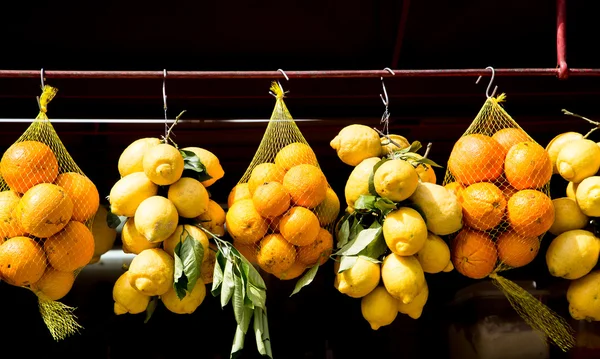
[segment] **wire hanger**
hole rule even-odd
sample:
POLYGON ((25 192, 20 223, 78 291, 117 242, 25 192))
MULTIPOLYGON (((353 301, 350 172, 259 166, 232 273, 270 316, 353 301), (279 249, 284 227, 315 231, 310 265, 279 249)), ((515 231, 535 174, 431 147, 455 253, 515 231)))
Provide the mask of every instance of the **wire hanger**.
MULTIPOLYGON (((389 135, 389 119, 390 115, 389 110, 389 99, 386 87, 384 81, 384 77, 380 77, 383 91, 383 94, 380 94, 380 97, 385 107, 385 110, 382 116, 380 121, 383 125, 383 132, 387 135, 389 135)), ((387 67, 383 69, 389 72, 394 76, 396 76, 395 75, 394 71, 387 67)))
MULTIPOLYGON (((486 89, 486 96, 489 100, 489 98, 494 96, 498 88, 498 86, 495 86, 493 91, 491 95, 490 96, 489 91, 491 87, 495 77, 495 71, 493 67, 489 66, 485 68, 491 70, 491 76, 490 80, 486 89)), ((477 85, 480 81, 482 77, 483 76, 479 76, 477 80, 476 79, 476 83, 477 85)))
POLYGON ((163 100, 164 114, 165 124, 164 122, 165 128, 165 138, 167 137, 168 133, 169 125, 168 127, 167 107, 166 83, 167 74, 167 70, 165 68, 163 71, 163 79, 162 88, 163 100))

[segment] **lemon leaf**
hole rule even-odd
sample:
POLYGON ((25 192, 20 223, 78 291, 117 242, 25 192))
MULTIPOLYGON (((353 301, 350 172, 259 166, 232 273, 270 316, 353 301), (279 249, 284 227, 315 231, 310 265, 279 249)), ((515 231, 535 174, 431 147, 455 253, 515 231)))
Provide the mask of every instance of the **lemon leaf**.
POLYGON ((382 198, 380 197, 375 201, 374 206, 374 207, 380 211, 381 211, 383 217, 384 217, 392 211, 396 209, 397 209, 396 204, 392 201, 386 198, 382 198))
POLYGON ((232 258, 226 258, 227 261, 225 267, 220 299, 222 307, 225 307, 229 302, 233 294, 234 287, 235 285, 233 273, 233 265, 232 258))
POLYGON ((247 297, 250 299, 253 304, 255 308, 259 307, 264 309, 266 305, 266 292, 264 289, 260 289, 251 283, 248 283, 246 290, 247 297))
POLYGON ((106 221, 108 226, 112 229, 114 229, 118 227, 121 223, 122 222, 120 217, 109 211, 107 213, 106 221))
POLYGON ((236 358, 239 356, 239 352, 240 352, 244 349, 245 334, 238 324, 236 328, 234 339, 232 346, 231 353, 231 358, 236 358))
POLYGON ((353 256, 342 256, 340 262, 340 267, 339 265, 338 273, 340 273, 353 267, 356 262, 358 258, 359 257, 353 256))
POLYGON ((295 294, 299 292, 303 287, 309 285, 314 279, 318 270, 319 264, 319 262, 312 267, 297 281, 294 289, 290 296, 290 297, 295 294))
POLYGON ((246 334, 249 326, 252 313, 252 309, 246 307, 244 299, 245 295, 245 290, 242 278, 239 276, 235 276, 235 285, 234 292, 232 298, 232 303, 235 319, 243 333, 246 334))
POLYGON ((184 229, 181 235, 179 243, 176 246, 174 251, 175 263, 174 286, 179 299, 184 299, 186 291, 191 292, 196 284, 200 274, 204 253, 204 249, 201 243, 193 239, 185 229, 184 229), (182 241, 183 236, 185 236, 185 240, 182 241))
POLYGON ((148 323, 148 322, 151 318, 157 306, 158 302, 158 298, 159 297, 155 296, 151 298, 145 312, 146 313, 145 317, 144 324, 148 323))
POLYGON ((266 290, 266 285, 263 279, 253 265, 249 265, 248 272, 248 277, 249 283, 256 287, 258 289, 262 290, 266 290))
POLYGON ((205 166, 196 155, 194 152, 186 150, 179 150, 184 160, 184 170, 183 177, 189 177, 194 178, 201 182, 208 180, 212 178, 209 174, 205 166))
POLYGON ((220 288, 223 281, 223 269, 221 265, 221 261, 219 257, 223 258, 221 251, 217 251, 216 256, 215 264, 213 272, 213 280, 212 284, 211 293, 214 297, 218 296, 220 293, 220 288))
MULTIPOLYGON (((377 239, 381 235, 382 229, 380 225, 379 228, 372 228, 366 229, 360 232, 357 237, 355 241, 346 249, 339 254, 347 256, 351 256, 359 254, 362 250, 366 248, 369 244, 377 239)), ((376 221, 373 223, 377 223, 376 221)))
POLYGON ((355 205, 354 206, 355 210, 367 210, 372 211, 376 209, 375 205, 374 205, 377 198, 376 196, 370 195, 360 195, 358 199, 355 201, 355 205))
POLYGON ((430 159, 423 157, 416 160, 415 161, 421 164, 427 164, 432 166, 433 167, 444 168, 438 164, 430 159))
MULTIPOLYGON (((380 230, 376 237, 361 251, 358 254, 358 256, 370 261, 374 263, 382 263, 379 259, 383 254, 385 254, 388 248, 383 236, 382 231, 381 225, 378 226, 380 230)), ((378 223, 376 220, 374 223, 378 223)))
POLYGON ((374 181, 374 175, 379 167, 384 163, 390 160, 387 158, 383 158, 373 166, 373 169, 369 177, 369 183, 368 185, 369 191, 372 195, 376 196, 378 195, 375 188, 374 181))
POLYGON ((266 309, 255 307, 254 312, 254 317, 253 324, 255 337, 258 351, 261 355, 266 356, 271 359, 273 357, 271 349, 269 332, 268 325, 268 320, 267 316, 266 309))
POLYGON ((348 242, 350 233, 350 223, 354 218, 350 216, 348 216, 343 219, 342 218, 341 224, 338 231, 336 236, 337 238, 337 248, 341 248, 342 247, 348 242))

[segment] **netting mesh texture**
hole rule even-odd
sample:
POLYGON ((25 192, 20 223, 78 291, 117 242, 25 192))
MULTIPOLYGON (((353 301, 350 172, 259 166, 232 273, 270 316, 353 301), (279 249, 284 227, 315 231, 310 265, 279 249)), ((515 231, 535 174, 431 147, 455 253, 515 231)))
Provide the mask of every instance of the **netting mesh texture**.
POLYGON ((56 301, 62 298, 70 291, 78 271, 90 262, 94 253, 94 240, 91 230, 93 219, 99 205, 99 194, 94 184, 83 173, 68 153, 46 115, 46 107, 58 91, 50 86, 45 86, 40 101, 40 113, 30 126, 4 153, 0 162, 0 217, 0 273, 2 280, 12 285, 25 287, 33 291, 39 298, 40 312, 53 337, 58 340, 76 332, 79 328, 72 315, 73 309, 56 301))
POLYGON ((565 350, 573 346, 573 338, 568 324, 525 290, 497 274, 501 271, 524 266, 530 263, 538 253, 541 239, 554 221, 554 208, 549 195, 552 164, 547 152, 529 136, 500 105, 505 98, 504 93, 496 98, 492 97, 486 101, 479 113, 460 139, 456 142, 450 155, 443 184, 457 195, 463 210, 463 228, 450 239, 453 266, 462 274, 478 280, 489 276, 506 295, 512 305, 528 324, 544 333, 560 347, 565 350))
POLYGON ((284 280, 296 279, 303 274, 307 268, 326 262, 333 248, 332 230, 340 208, 340 203, 336 194, 330 187, 319 165, 315 154, 303 136, 289 112, 283 100, 284 94, 278 82, 273 82, 271 90, 276 99, 276 104, 267 128, 252 161, 242 177, 230 193, 228 202, 229 208, 226 218, 226 227, 234 241, 234 245, 251 263, 256 264, 264 271, 284 280))

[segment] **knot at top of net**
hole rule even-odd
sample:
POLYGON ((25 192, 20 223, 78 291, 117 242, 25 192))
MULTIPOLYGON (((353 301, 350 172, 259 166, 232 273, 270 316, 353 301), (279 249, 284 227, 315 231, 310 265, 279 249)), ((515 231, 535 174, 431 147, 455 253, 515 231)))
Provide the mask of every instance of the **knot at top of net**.
POLYGON ((58 91, 59 90, 55 88, 48 85, 44 85, 42 93, 39 99, 39 103, 40 113, 46 114, 47 112, 47 106, 49 102, 53 99, 58 91))
POLYGON ((279 81, 272 81, 270 89, 270 94, 274 96, 279 100, 284 98, 286 93, 283 89, 279 81))

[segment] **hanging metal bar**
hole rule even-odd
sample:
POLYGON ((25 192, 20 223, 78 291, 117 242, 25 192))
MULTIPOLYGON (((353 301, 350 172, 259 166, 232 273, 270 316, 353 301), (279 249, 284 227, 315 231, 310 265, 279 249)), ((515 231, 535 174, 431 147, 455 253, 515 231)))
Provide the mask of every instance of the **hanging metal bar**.
MULTIPOLYGON (((393 70, 395 76, 386 70, 336 70, 314 71, 285 71, 290 79, 313 78, 368 78, 387 77, 391 78, 412 77, 476 77, 488 74, 488 70, 482 69, 428 69, 423 70, 393 70)), ((163 79, 164 71, 87 71, 65 70, 45 70, 45 79, 163 79)), ((277 71, 169 71, 169 79, 284 79, 283 73, 277 71)), ((547 76, 557 76, 560 70, 556 68, 500 68, 495 70, 497 76, 532 77, 547 76)), ((40 70, 0 70, 0 78, 39 78, 40 70)), ((600 68, 574 68, 569 70, 569 75, 583 77, 600 76, 600 68)))
MULTIPOLYGON (((173 123, 175 119, 170 119, 166 120, 162 119, 51 119, 50 122, 54 124, 58 123, 79 124, 148 124, 156 124, 173 123)), ((180 119, 177 123, 220 123, 266 123, 270 122, 270 119, 180 119)), ((32 118, 0 118, 0 123, 30 123, 36 120, 32 118)), ((318 119, 294 119, 295 122, 319 122, 324 120, 318 119)))
POLYGON ((566 60, 566 0, 557 0, 557 33, 556 37, 557 55, 558 77, 560 79, 566 79, 569 77, 570 73, 566 60))

